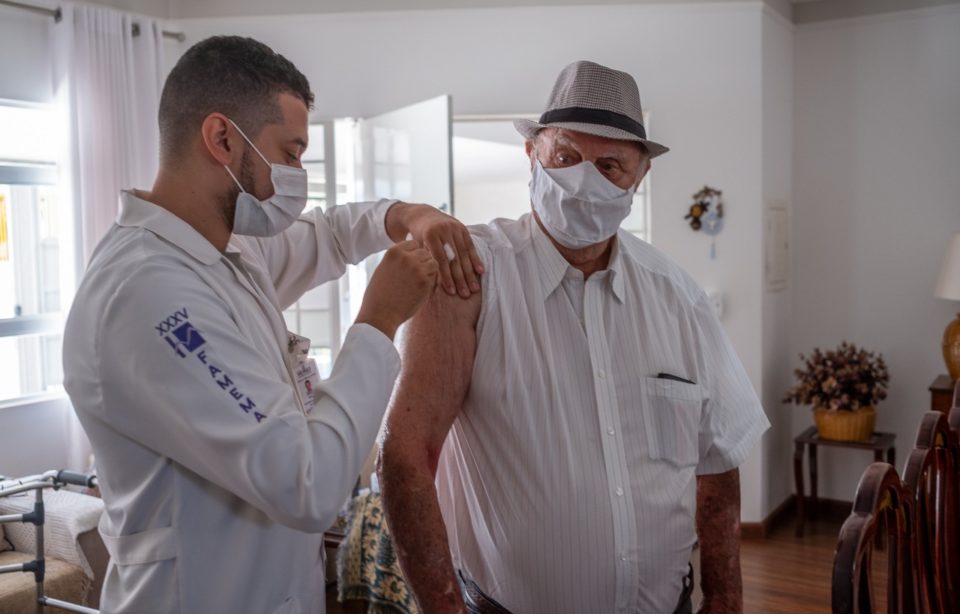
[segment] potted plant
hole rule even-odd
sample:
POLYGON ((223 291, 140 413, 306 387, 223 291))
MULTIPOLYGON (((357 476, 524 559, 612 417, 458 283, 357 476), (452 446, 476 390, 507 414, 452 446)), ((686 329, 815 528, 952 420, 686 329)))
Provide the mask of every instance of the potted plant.
POLYGON ((809 357, 799 355, 804 367, 795 370, 796 383, 788 392, 784 401, 812 406, 817 429, 821 438, 842 441, 866 441, 873 435, 876 416, 875 405, 886 397, 889 375, 882 355, 866 351, 850 343, 844 342, 834 350, 822 351, 817 347, 809 357))

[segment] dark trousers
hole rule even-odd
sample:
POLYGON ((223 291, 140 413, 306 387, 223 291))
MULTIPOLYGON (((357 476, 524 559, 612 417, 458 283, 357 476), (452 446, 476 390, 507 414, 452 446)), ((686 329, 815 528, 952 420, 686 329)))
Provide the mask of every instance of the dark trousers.
MULTIPOLYGON (((465 575, 462 571, 458 570, 457 573, 461 586, 465 603, 469 614, 511 614, 508 610, 484 593, 477 584, 465 575)), ((693 614, 692 601, 692 595, 694 587, 694 574, 692 565, 690 565, 687 576, 683 580, 683 587, 674 614, 693 614)))

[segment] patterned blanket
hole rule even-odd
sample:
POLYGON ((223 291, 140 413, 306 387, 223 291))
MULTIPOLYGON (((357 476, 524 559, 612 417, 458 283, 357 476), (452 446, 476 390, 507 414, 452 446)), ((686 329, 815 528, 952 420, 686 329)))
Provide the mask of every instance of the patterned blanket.
POLYGON ((408 589, 400 568, 391 537, 384 520, 382 503, 380 494, 371 494, 355 497, 350 505, 345 538, 338 551, 338 596, 340 601, 351 600, 362 600, 368 602, 368 612, 388 614, 420 614, 415 598, 408 589))

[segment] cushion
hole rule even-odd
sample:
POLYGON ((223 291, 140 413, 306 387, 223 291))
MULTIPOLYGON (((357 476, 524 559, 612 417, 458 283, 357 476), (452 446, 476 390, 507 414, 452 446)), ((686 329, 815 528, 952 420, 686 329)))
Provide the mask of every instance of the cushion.
MULTIPOLYGON (((47 559, 44 589, 44 595, 73 603, 84 604, 89 592, 90 581, 80 567, 55 559, 47 559)), ((34 612, 36 607, 36 591, 33 573, 0 573, 0 612, 34 612)), ((17 564, 33 560, 33 555, 10 551, 0 554, 0 565, 17 564)))
POLYGON ((12 550, 12 546, 6 538, 4 530, 4 525, 0 524, 0 553, 8 550, 12 550))

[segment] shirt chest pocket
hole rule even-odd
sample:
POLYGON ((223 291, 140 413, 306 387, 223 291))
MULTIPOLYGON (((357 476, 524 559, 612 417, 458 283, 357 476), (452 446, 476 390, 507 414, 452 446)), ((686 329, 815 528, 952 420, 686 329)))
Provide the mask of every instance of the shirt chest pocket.
POLYGON ((699 428, 702 404, 701 390, 699 385, 659 378, 637 378, 628 384, 625 398, 620 402, 624 412, 625 426, 633 436, 629 442, 639 444, 651 459, 665 461, 679 467, 695 466, 699 460, 699 428))

